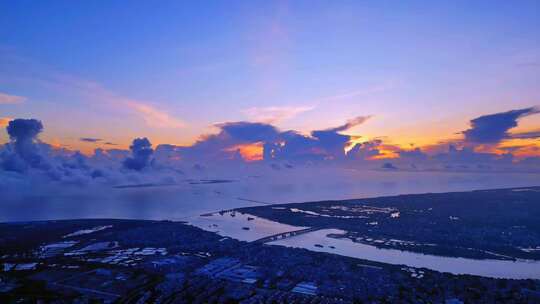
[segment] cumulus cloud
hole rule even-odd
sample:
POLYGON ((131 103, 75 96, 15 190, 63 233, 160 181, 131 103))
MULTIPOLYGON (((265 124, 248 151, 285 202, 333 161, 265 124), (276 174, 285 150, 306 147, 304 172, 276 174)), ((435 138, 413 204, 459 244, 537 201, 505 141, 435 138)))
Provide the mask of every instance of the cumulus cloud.
MULTIPOLYGON (((40 141, 39 136, 43 130, 41 122, 34 119, 16 119, 7 124, 9 142, 0 147, 0 180, 14 176, 21 180, 39 175, 49 181, 80 184, 101 183, 108 185, 136 183, 152 183, 164 180, 169 181, 188 176, 200 178, 213 178, 216 172, 227 172, 234 176, 244 167, 269 169, 276 174, 282 174, 289 170, 276 170, 290 168, 294 171, 313 166, 343 167, 353 169, 368 168, 387 171, 400 170, 463 170, 540 171, 539 161, 534 156, 522 161, 523 156, 538 155, 531 147, 526 150, 514 148, 502 149, 502 145, 497 146, 497 153, 478 152, 490 150, 462 141, 437 151, 415 149, 403 150, 385 143, 384 138, 373 139, 350 146, 358 137, 341 133, 366 121, 370 116, 360 116, 334 128, 313 131, 307 134, 291 130, 281 130, 270 124, 259 122, 228 122, 214 125, 219 129, 216 133, 201 137, 194 145, 180 146, 161 144, 154 151, 148 138, 135 138, 129 150, 119 149, 96 149, 94 155, 89 157, 77 152, 48 145, 40 141), (258 155, 257 162, 246 163, 245 151, 258 155)), ((499 113, 504 117, 511 116, 510 123, 506 117, 506 128, 496 128, 500 138, 516 138, 516 134, 509 131, 519 118, 533 114, 535 110, 499 113)), ((500 118, 494 119, 487 115, 472 120, 468 138, 478 137, 478 130, 492 130, 487 125, 501 125, 500 118)), ((100 138, 82 137, 83 142, 106 142, 100 138)), ((532 138, 533 132, 522 136, 532 138)))
POLYGON ((311 132, 309 137, 294 131, 289 131, 281 132, 275 136, 275 139, 265 140, 264 147, 264 160, 284 160, 307 161, 311 161, 335 159, 341 159, 345 157, 345 146, 351 141, 351 136, 347 135, 339 134, 340 131, 344 131, 366 121, 370 117, 364 116, 359 116, 338 127, 321 130, 316 130, 311 132))
POLYGON ((19 104, 25 101, 26 99, 26 97, 18 96, 14 95, 10 95, 5 93, 0 92, 0 104, 19 104))
POLYGON ((147 138, 135 138, 130 148, 132 155, 131 157, 126 158, 123 164, 125 168, 133 170, 139 171, 145 168, 150 162, 151 157, 153 153, 152 146, 150 142, 147 138))
POLYGON ((538 133, 529 134, 529 137, 525 133, 514 135, 510 134, 509 130, 518 126, 518 119, 535 114, 540 113, 538 109, 534 107, 527 108, 514 110, 505 112, 481 116, 470 121, 471 128, 463 132, 466 142, 476 144, 496 144, 505 139, 511 138, 514 136, 521 136, 518 138, 525 138, 537 137, 538 133))
POLYGON ((313 144, 315 148, 314 152, 324 155, 324 159, 342 159, 345 155, 345 148, 351 139, 351 136, 338 133, 344 131, 345 131, 363 123, 368 120, 371 116, 359 116, 349 120, 344 124, 337 127, 321 130, 312 131, 311 136, 317 140, 313 144))
POLYGON ((14 174, 22 181, 34 181, 38 183, 59 182, 70 184, 87 184, 92 180, 103 177, 105 170, 111 176, 119 171, 104 158, 100 159, 96 158, 90 159, 79 152, 51 146, 39 140, 39 135, 44 129, 42 122, 35 119, 14 119, 9 122, 6 128, 9 138, 9 142, 0 147, 0 183, 14 174))
POLYGON ((174 147, 176 146, 167 147, 168 154, 174 153, 176 158, 181 158, 185 160, 194 161, 220 160, 229 159, 234 159, 237 151, 230 149, 236 146, 246 144, 252 144, 269 141, 274 141, 279 137, 280 131, 272 125, 262 123, 246 122, 228 122, 214 125, 220 130, 217 134, 212 134, 203 136, 195 143, 191 146, 185 147, 174 147))
POLYGON ((275 140, 278 135, 279 135, 279 131, 273 126, 269 124, 260 123, 242 122, 233 122, 229 123, 217 124, 216 126, 222 130, 218 136, 227 136, 235 140, 242 142, 247 142, 270 141, 275 140))
POLYGON ((268 123, 278 123, 295 117, 300 114, 314 109, 314 106, 285 106, 279 107, 275 106, 273 107, 254 107, 243 110, 242 112, 249 117, 249 119, 259 122, 268 123))
POLYGON ((28 166, 36 168, 45 165, 37 144, 37 136, 44 129, 41 121, 34 119, 16 119, 9 122, 6 129, 10 139, 9 145, 3 155, 2 166, 5 170, 21 172, 25 170, 28 166))
POLYGON ((351 136, 338 133, 366 121, 367 117, 362 116, 349 121, 345 124, 337 127, 324 130, 316 130, 307 135, 294 131, 282 131, 269 124, 258 122, 231 122, 214 125, 219 128, 219 133, 204 136, 193 145, 188 147, 167 148, 167 157, 171 157, 171 152, 177 158, 190 160, 201 159, 205 160, 236 159, 239 151, 233 148, 241 146, 245 148, 247 144, 252 149, 261 149, 262 159, 267 161, 271 160, 296 161, 304 162, 309 161, 319 161, 333 159, 345 159, 345 148, 351 140, 351 136))
POLYGON ((373 157, 377 156, 381 154, 379 148, 383 141, 379 139, 374 140, 355 144, 347 153, 347 158, 357 160, 367 160, 373 157))

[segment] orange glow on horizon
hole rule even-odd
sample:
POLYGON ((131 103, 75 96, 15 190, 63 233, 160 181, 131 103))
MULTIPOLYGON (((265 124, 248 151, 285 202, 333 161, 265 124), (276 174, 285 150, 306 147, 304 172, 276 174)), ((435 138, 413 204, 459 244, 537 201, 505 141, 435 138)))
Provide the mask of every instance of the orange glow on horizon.
POLYGON ((498 155, 502 155, 510 153, 517 159, 522 159, 530 157, 536 157, 540 156, 540 143, 538 140, 526 139, 509 139, 511 140, 506 140, 496 146, 482 146, 474 150, 477 152, 493 153, 498 155))
POLYGON ((2 128, 7 127, 7 126, 12 119, 13 118, 7 117, 0 117, 0 128, 2 128))
POLYGON ((382 145, 376 148, 378 149, 380 154, 369 158, 369 160, 373 160, 390 159, 395 159, 399 158, 399 155, 394 148, 384 147, 386 146, 382 145))
POLYGON ((255 142, 257 143, 244 144, 236 145, 226 149, 224 150, 228 152, 233 152, 238 151, 243 159, 248 162, 259 161, 263 160, 263 150, 264 150, 263 146, 264 142, 255 142))
MULTIPOLYGON (((398 149, 402 149, 402 147, 398 145, 395 146, 382 144, 373 149, 378 149, 380 154, 368 158, 369 160, 392 159, 399 158, 399 155, 396 150, 398 149)), ((359 136, 357 137, 352 137, 350 141, 345 145, 344 150, 345 154, 347 154, 353 149, 356 144, 361 144, 371 141, 359 136)))

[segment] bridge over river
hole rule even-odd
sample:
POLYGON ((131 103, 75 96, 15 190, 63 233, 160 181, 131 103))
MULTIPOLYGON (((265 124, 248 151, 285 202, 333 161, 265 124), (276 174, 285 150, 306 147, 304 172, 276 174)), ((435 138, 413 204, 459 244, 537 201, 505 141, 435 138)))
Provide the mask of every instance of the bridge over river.
POLYGON ((307 228, 293 231, 285 232, 265 237, 264 237, 251 242, 253 243, 257 243, 262 244, 278 240, 281 240, 289 238, 303 234, 323 229, 324 228, 318 227, 311 227, 307 228))

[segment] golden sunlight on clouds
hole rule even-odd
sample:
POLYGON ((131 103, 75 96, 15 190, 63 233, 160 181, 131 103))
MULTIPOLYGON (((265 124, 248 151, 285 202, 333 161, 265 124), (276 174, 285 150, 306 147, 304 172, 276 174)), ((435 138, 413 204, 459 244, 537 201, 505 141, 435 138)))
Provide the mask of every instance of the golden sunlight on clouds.
POLYGON ((534 157, 540 155, 540 141, 537 139, 511 139, 504 141, 497 146, 490 149, 485 149, 484 153, 485 152, 489 152, 493 153, 500 154, 512 153, 515 158, 520 159, 530 157, 534 157))
POLYGON ((229 152, 233 152, 238 151, 243 159, 248 162, 257 161, 263 160, 263 142, 256 142, 258 143, 248 144, 242 144, 231 147, 226 149, 225 151, 229 152))
POLYGON ((3 128, 7 126, 9 122, 10 120, 11 122, 12 118, 6 117, 0 117, 0 128, 3 128))
POLYGON ((379 150, 380 155, 371 156, 373 157, 368 158, 369 160, 386 159, 394 159, 399 158, 399 155, 396 150, 395 147, 385 145, 381 145, 377 147, 377 150, 379 150))

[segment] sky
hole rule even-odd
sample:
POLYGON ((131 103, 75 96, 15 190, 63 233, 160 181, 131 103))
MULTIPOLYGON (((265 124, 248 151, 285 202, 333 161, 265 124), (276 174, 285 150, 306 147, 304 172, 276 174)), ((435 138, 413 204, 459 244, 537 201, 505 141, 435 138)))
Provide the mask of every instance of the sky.
MULTIPOLYGON (((308 143, 310 151, 327 159, 336 158, 331 149, 351 150, 355 143, 376 144, 378 152, 367 158, 397 158, 402 151, 420 148, 423 154, 445 151, 449 144, 471 148, 473 152, 510 153, 519 159, 540 156, 540 118, 535 107, 540 106, 540 3, 536 1, 410 1, 397 3, 393 1, 162 1, 19 1, 0 2, 0 125, 3 129, 14 118, 39 119, 45 127, 35 139, 53 146, 92 155, 95 148, 128 150, 134 138, 148 138, 154 148, 161 143, 191 147, 196 151, 205 144, 214 150, 234 152, 239 150, 244 160, 261 160, 267 137, 261 136, 232 140, 228 127, 241 122, 258 123, 276 128, 268 133, 273 141, 281 143, 291 140, 284 131, 293 130, 319 143, 308 143), (337 148, 311 132, 332 129, 358 117, 368 117, 361 122, 336 131, 331 140, 338 140, 337 148), (208 137, 228 140, 214 145, 206 143, 208 137), (475 128, 475 119, 498 113, 507 114, 480 120, 475 128), (347 138, 337 139, 337 134, 346 134, 347 138)), ((0 132, 0 143, 17 141, 6 132, 0 132)), ((284 159, 293 159, 291 150, 281 152, 284 159)))

